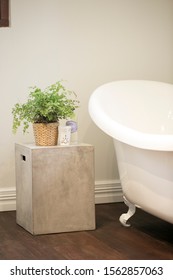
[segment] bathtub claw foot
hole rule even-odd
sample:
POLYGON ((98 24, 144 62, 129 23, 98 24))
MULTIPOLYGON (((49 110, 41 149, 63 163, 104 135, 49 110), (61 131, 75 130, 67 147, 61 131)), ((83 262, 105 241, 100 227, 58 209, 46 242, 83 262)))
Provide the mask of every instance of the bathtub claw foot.
POLYGON ((131 203, 124 197, 124 203, 129 207, 128 212, 121 215, 119 219, 119 220, 123 226, 127 227, 131 226, 129 222, 128 224, 127 222, 131 216, 132 217, 135 213, 136 211, 136 209, 135 205, 131 203))

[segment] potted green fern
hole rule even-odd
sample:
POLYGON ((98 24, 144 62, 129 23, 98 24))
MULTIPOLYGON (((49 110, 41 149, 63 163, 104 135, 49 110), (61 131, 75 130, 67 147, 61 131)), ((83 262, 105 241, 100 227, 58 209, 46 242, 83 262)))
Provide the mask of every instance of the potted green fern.
POLYGON ((58 136, 58 129, 59 119, 65 119, 70 118, 74 116, 75 109, 79 107, 79 103, 74 92, 66 89, 63 85, 61 81, 57 81, 57 82, 49 86, 43 90, 37 87, 31 87, 31 89, 26 103, 21 104, 17 103, 12 109, 13 119, 13 132, 16 133, 19 127, 23 124, 23 133, 26 133, 29 127, 30 123, 32 123, 33 127, 36 145, 56 145, 58 136))

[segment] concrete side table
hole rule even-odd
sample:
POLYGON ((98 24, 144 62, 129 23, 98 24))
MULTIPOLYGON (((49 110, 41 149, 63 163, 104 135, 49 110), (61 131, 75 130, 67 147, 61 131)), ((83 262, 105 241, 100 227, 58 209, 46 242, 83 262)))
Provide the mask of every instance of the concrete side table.
POLYGON ((33 234, 43 234, 74 231, 91 230, 95 229, 95 213, 94 190, 94 150, 93 146, 87 144, 83 144, 68 146, 52 146, 46 147, 29 144, 15 144, 16 170, 16 222, 26 230, 33 234))

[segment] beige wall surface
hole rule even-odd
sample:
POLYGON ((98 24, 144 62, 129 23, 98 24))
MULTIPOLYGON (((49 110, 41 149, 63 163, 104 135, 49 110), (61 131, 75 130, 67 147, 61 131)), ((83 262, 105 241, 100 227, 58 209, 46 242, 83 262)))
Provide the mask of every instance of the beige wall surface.
POLYGON ((119 178, 112 140, 94 125, 88 113, 88 100, 93 91, 102 84, 121 79, 145 79, 156 80, 173 83, 173 0, 167 0, 48 0, 10 0, 10 28, 0 28, 0 94, 1 98, 0 109, 0 188, 15 187, 14 142, 33 142, 32 127, 30 133, 24 136, 21 130, 15 135, 12 134, 12 120, 11 109, 15 103, 26 100, 28 93, 28 88, 35 85, 44 87, 62 78, 67 81, 66 86, 75 91, 81 101, 81 106, 78 113, 79 129, 79 141, 95 145, 95 177, 97 181, 115 180, 119 178))

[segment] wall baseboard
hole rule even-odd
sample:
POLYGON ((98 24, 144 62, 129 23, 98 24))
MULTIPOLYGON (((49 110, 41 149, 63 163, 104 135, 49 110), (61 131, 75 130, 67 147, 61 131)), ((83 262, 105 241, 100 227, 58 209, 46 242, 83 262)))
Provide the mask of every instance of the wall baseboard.
POLYGON ((95 184, 95 203, 98 204, 106 203, 121 202, 123 201, 123 197, 122 188, 119 180, 114 180, 112 181, 96 181, 95 184))
POLYGON ((11 187, 9 188, 0 188, 0 211, 9 211, 16 210, 16 189, 15 187, 11 187))
MULTIPOLYGON (((95 184, 95 203, 97 204, 108 203, 119 202, 123 201, 122 194, 122 190, 121 185, 119 180, 114 180, 116 181, 96 181, 95 184)), ((0 211, 11 211, 16 210, 16 188, 14 187, 10 187, 8 188, 0 188, 0 211)))

